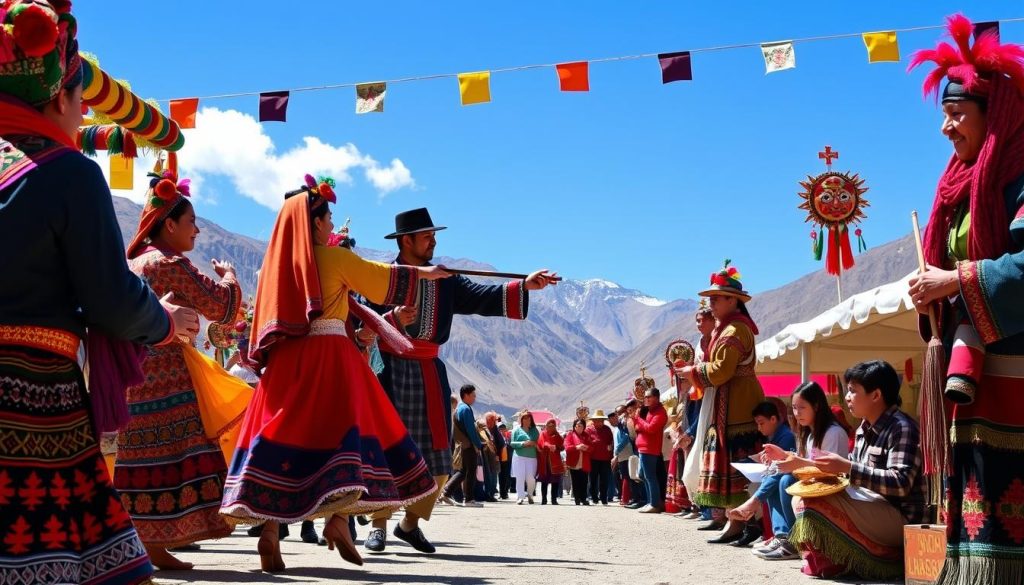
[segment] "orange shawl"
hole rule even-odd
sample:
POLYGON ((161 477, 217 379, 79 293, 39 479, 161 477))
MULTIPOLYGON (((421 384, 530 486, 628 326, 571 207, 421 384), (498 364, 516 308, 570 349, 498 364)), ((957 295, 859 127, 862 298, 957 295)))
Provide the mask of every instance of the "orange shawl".
POLYGON ((309 333, 311 321, 322 313, 323 307, 318 273, 314 257, 310 217, 306 194, 300 194, 286 200, 277 218, 268 246, 258 281, 249 358, 259 373, 266 366, 269 351, 274 343, 283 338, 304 336, 309 333))

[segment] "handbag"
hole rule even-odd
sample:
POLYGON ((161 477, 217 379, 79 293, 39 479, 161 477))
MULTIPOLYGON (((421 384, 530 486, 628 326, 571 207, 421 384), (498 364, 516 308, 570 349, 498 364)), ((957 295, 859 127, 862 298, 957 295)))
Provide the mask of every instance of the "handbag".
POLYGON ((639 469, 640 467, 640 461, 639 456, 635 455, 631 455, 628 461, 629 477, 634 481, 640 481, 639 469))
POLYGON ((478 465, 476 468, 476 481, 481 483, 484 482, 484 471, 482 465, 478 465))

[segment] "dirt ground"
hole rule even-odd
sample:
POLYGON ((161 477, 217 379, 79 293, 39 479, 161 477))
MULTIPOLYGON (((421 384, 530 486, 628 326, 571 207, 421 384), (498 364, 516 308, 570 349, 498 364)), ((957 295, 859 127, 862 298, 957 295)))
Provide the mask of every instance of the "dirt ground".
POLYGON ((440 506, 431 521, 423 524, 427 536, 439 549, 432 556, 419 553, 389 534, 387 550, 381 554, 369 554, 360 546, 369 529, 360 526, 358 544, 366 562, 361 568, 345 563, 335 552, 299 541, 297 524, 291 527, 291 536, 281 542, 287 572, 280 574, 260 573, 255 538, 248 537, 240 527, 230 538, 202 543, 200 552, 176 554, 182 559, 196 564, 192 572, 157 572, 158 584, 279 583, 334 583, 385 584, 396 583, 476 585, 539 583, 560 584, 737 584, 776 585, 821 582, 801 575, 799 561, 766 562, 753 556, 748 549, 705 543, 708 533, 695 530, 699 522, 663 515, 639 514, 616 505, 579 507, 561 502, 559 506, 517 505, 511 499, 473 509, 440 506))

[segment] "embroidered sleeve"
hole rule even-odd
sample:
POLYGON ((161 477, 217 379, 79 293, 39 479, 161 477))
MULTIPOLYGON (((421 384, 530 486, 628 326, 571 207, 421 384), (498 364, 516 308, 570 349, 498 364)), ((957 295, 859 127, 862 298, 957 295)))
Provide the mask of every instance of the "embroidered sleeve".
POLYGON ((180 255, 163 261, 157 272, 157 278, 162 278, 161 273, 171 280, 167 284, 167 288, 175 293, 176 298, 180 298, 209 320, 226 324, 234 321, 238 314, 242 298, 241 289, 233 274, 227 273, 219 282, 203 274, 186 258, 180 255))
POLYGON ((501 316, 518 320, 525 319, 528 313, 529 295, 522 280, 496 285, 485 285, 473 282, 462 276, 457 276, 455 286, 454 310, 455 314, 467 314, 485 316, 501 316))
POLYGON ((1024 303, 1020 302, 1024 295, 1024 193, 1020 194, 1017 214, 1010 225, 1011 241, 1016 252, 1009 252, 995 259, 959 262, 957 267, 963 303, 978 334, 986 345, 1024 332, 1024 303))
POLYGON ((695 367, 695 378, 698 386, 703 389, 713 386, 720 387, 732 378, 739 364, 748 352, 753 343, 753 336, 747 328, 733 324, 725 328, 711 352, 710 360, 702 363, 695 367))
POLYGON ((321 278, 339 278, 344 285, 362 295, 375 305, 415 305, 419 282, 418 269, 414 267, 376 262, 364 259, 353 252, 343 248, 331 247, 323 255, 326 265, 321 272, 321 278))

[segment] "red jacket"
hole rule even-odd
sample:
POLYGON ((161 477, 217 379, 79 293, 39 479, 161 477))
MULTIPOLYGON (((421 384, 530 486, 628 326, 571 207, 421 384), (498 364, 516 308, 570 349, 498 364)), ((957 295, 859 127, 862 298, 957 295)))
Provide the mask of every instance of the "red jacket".
POLYGON ((662 455, 664 429, 667 423, 667 413, 660 403, 649 409, 645 418, 635 416, 633 420, 635 425, 637 434, 636 444, 638 453, 652 455, 662 455))
POLYGON ((613 452, 614 437, 610 428, 602 422, 599 423, 595 421, 595 426, 586 428, 586 433, 589 439, 591 447, 590 456, 592 461, 611 461, 613 452))
POLYGON ((582 466, 581 470, 588 473, 591 469, 591 464, 590 451, 581 451, 577 449, 577 445, 584 445, 591 446, 586 431, 582 437, 578 436, 574 430, 570 430, 564 438, 564 444, 566 452, 566 463, 569 468, 576 468, 582 460, 582 466))
POLYGON ((542 472, 546 470, 549 475, 560 475, 565 473, 565 466, 560 453, 564 450, 564 439, 557 432, 552 436, 545 431, 541 431, 538 443, 538 473, 542 472), (555 447, 550 450, 545 448, 549 446, 555 447))

